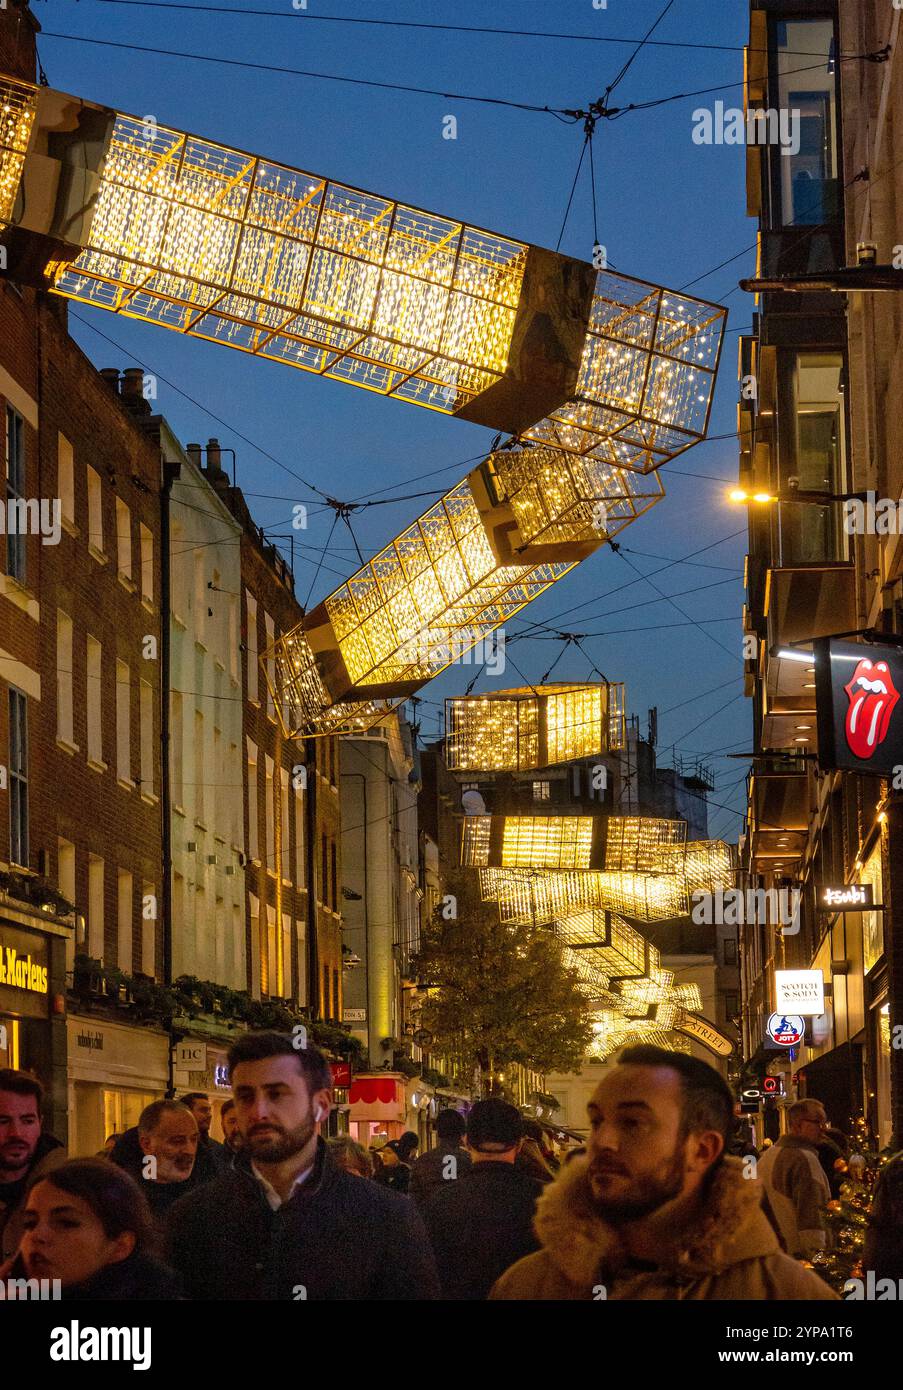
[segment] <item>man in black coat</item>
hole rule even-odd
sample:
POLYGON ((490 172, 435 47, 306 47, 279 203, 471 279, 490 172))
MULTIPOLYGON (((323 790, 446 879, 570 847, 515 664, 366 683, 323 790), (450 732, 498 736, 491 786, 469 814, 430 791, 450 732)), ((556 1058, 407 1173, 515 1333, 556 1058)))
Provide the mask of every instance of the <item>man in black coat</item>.
POLYGON ((471 1158, 462 1144, 466 1127, 465 1119, 457 1110, 449 1108, 440 1111, 436 1123, 437 1146, 416 1159, 412 1166, 409 1188, 409 1194, 422 1209, 435 1192, 441 1189, 447 1181, 454 1181, 471 1166, 471 1158))
POLYGON ((438 1283, 428 1241, 413 1202, 337 1167, 316 1130, 327 1118, 331 1101, 331 1076, 324 1058, 314 1046, 294 1047, 295 1039, 275 1033, 243 1034, 229 1052, 230 1077, 244 1145, 233 1169, 176 1203, 170 1214, 168 1230, 169 1261, 181 1276, 188 1298, 200 1300, 334 1300, 373 1301, 437 1299, 438 1283))
POLYGON ((514 1164, 524 1135, 522 1115, 514 1106, 494 1097, 475 1103, 467 1119, 467 1143, 472 1163, 454 1182, 448 1182, 428 1200, 423 1213, 436 1258, 443 1298, 451 1300, 484 1300, 500 1275, 524 1256, 540 1248, 532 1228, 536 1201, 544 1186, 514 1164))

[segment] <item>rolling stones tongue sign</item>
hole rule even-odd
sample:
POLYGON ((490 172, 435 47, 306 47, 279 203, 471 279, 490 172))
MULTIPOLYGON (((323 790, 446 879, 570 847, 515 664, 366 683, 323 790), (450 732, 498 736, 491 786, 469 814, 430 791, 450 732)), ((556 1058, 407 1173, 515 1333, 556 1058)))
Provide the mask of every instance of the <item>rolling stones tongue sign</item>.
POLYGON ((845 688, 850 703, 845 722, 846 742, 857 758, 869 759, 886 739, 892 715, 900 696, 894 685, 887 661, 873 662, 865 657, 858 664, 852 678, 845 688))
POLYGON ((815 642, 816 694, 819 737, 819 760, 822 766, 856 770, 887 776, 903 762, 903 709, 898 708, 903 687, 903 650, 891 645, 852 643, 829 638, 815 642))

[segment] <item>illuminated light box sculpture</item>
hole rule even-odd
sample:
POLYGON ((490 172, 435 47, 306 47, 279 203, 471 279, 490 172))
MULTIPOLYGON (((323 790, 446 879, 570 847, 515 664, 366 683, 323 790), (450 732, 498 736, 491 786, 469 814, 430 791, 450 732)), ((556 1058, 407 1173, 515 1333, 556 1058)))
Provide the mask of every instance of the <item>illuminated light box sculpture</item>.
POLYGON ((524 437, 621 467, 648 473, 705 437, 723 337, 724 309, 609 271, 601 271, 595 285, 592 311, 575 396, 542 422, 523 431, 524 437))
POLYGON ((0 105, 26 113, 0 129, 5 196, 0 211, 14 228, 12 273, 23 279, 42 269, 53 290, 70 297, 518 435, 530 429, 536 440, 622 468, 652 470, 705 435, 725 315, 721 308, 442 216, 51 90, 0 76, 0 105))
POLYGON ((556 934, 571 952, 586 952, 594 964, 609 977, 610 981, 643 978, 650 967, 649 956, 649 944, 641 934, 615 913, 595 910, 591 910, 556 919, 556 934))
POLYGON ((683 881, 675 876, 653 876, 587 871, 560 872, 522 869, 488 869, 480 869, 480 887, 483 900, 497 902, 502 921, 514 925, 539 925, 556 921, 578 910, 589 909, 609 910, 638 921, 649 922, 669 919, 687 913, 687 897, 683 881))
POLYGON ((641 817, 536 815, 467 817, 463 821, 461 865, 469 867, 527 868, 558 870, 599 870, 607 873, 662 874, 673 872, 674 852, 685 843, 687 824, 684 820, 665 820, 641 817))
POLYGON ((625 697, 623 684, 571 683, 500 691, 485 695, 446 699, 445 761, 452 771, 525 771, 618 750, 625 745, 625 697))

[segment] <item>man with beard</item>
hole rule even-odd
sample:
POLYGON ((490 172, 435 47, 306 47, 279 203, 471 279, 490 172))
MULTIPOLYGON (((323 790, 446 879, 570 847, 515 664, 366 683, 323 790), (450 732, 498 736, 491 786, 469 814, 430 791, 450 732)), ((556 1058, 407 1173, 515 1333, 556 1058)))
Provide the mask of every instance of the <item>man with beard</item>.
POLYGON ((190 1110, 179 1101, 161 1100, 152 1103, 143 1110, 138 1123, 138 1137, 142 1155, 140 1167, 131 1173, 143 1190, 158 1230, 162 1235, 167 1214, 174 1203, 196 1187, 199 1181, 195 1168, 199 1137, 198 1127, 190 1110))
POLYGON ((711 1066, 691 1056, 645 1045, 627 1048, 599 1084, 588 1106, 590 1129, 586 1157, 568 1164, 540 1198, 535 1226, 543 1249, 519 1261, 498 1280, 490 1297, 508 1300, 728 1300, 837 1299, 824 1282, 784 1253, 760 1205, 761 1185, 747 1175, 743 1161, 724 1155, 733 1124, 733 1099, 725 1082, 711 1066))
POLYGON ((223 1145, 211 1137, 210 1133, 213 1117, 213 1107, 207 1095, 201 1092, 192 1092, 178 1098, 190 1110, 196 1121, 199 1133, 197 1163, 199 1168, 207 1165, 210 1177, 219 1175, 229 1163, 229 1157, 223 1145))
POLYGON ((29 1190, 51 1171, 66 1162, 65 1149, 54 1136, 42 1133, 41 1108, 44 1093, 41 1083, 28 1073, 3 1067, 0 1071, 0 1265, 17 1251, 24 1227, 24 1211, 29 1190))
POLYGON ((231 1166, 237 1153, 241 1151, 244 1143, 239 1126, 234 1100, 230 1098, 223 1105, 220 1113, 220 1117, 224 1138, 224 1147, 226 1151, 226 1165, 231 1166))
POLYGON ((296 1039, 276 1033, 244 1034, 230 1049, 228 1061, 237 1117, 244 1144, 232 1169, 174 1206, 169 1221, 169 1260, 182 1276, 187 1296, 197 1300, 342 1300, 369 1301, 430 1299, 439 1296, 436 1270, 422 1224, 412 1202, 338 1168, 317 1131, 330 1115, 332 1082, 328 1064, 315 1046, 295 1047, 296 1039))

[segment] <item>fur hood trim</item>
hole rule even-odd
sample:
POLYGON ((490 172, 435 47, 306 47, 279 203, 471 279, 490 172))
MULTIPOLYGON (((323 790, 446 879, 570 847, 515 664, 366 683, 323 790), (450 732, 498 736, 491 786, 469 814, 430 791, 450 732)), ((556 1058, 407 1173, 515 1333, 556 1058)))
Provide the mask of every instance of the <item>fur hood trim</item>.
MULTIPOLYGON (((730 1157, 723 1159, 705 1195, 702 1212, 687 1231, 675 1231, 673 1240, 662 1248, 659 1264, 681 1280, 719 1273, 737 1262, 778 1252, 778 1241, 760 1205, 762 1189, 760 1182, 745 1178, 742 1160, 730 1157)), ((602 1219, 593 1208, 588 1181, 588 1158, 572 1160, 539 1199, 535 1221, 536 1233, 553 1263, 570 1282, 581 1287, 594 1282, 601 1263, 617 1266, 627 1257, 617 1229, 602 1219)))

